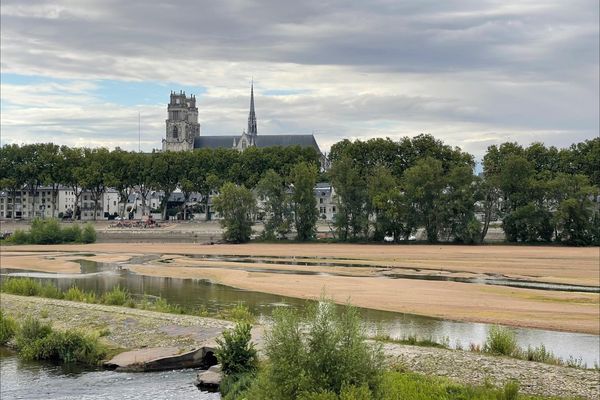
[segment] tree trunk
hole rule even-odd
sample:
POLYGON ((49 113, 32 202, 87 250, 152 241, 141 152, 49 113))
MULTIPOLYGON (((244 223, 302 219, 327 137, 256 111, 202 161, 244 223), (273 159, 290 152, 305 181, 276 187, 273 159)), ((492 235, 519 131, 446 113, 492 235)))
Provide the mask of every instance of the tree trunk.
POLYGON ((205 221, 209 221, 211 218, 210 219, 209 205, 210 195, 210 191, 209 191, 205 198, 206 198, 205 205, 205 221))
POLYGON ((11 214, 13 222, 16 218, 16 191, 17 190, 13 189, 12 194, 12 214, 11 214))

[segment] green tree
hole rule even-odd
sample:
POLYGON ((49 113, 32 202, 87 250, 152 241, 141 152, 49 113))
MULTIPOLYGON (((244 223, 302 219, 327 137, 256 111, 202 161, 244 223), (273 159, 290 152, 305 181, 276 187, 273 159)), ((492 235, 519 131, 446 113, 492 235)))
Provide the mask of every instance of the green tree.
POLYGON ((403 185, 408 202, 411 206, 414 213, 420 222, 424 226, 428 242, 437 242, 442 225, 443 211, 443 191, 445 187, 445 182, 443 176, 442 162, 438 160, 429 157, 419 161, 412 167, 406 170, 403 179, 403 185))
POLYGON ((274 170, 268 170, 258 184, 257 187, 258 194, 264 199, 264 205, 265 219, 263 236, 267 239, 285 238, 291 229, 292 221, 292 213, 291 198, 284 181, 274 170))
POLYGON ((84 175, 83 171, 85 160, 83 149, 79 148, 73 148, 66 146, 61 146, 61 153, 65 156, 64 183, 71 188, 75 197, 72 219, 80 219, 81 214, 80 205, 80 199, 82 191, 83 181, 84 175))
POLYGON ((337 210, 335 224, 339 236, 341 240, 355 239, 362 235, 368 238, 368 188, 366 178, 361 172, 352 159, 348 157, 343 157, 333 163, 330 173, 337 200, 337 210))
POLYGON ((165 151, 167 152, 153 153, 151 157, 152 163, 150 171, 150 185, 158 190, 162 191, 164 195, 161 201, 162 217, 163 221, 167 219, 167 209, 168 201, 172 193, 177 187, 182 172, 183 166, 181 162, 182 158, 181 154, 177 152, 165 151))
POLYGON ((93 218, 96 221, 99 208, 99 203, 107 188, 107 183, 112 180, 110 168, 107 161, 110 156, 109 150, 105 148, 98 148, 94 149, 84 149, 84 153, 85 161, 83 167, 78 170, 79 175, 82 188, 89 192, 94 203, 93 218))
POLYGON ((25 184, 25 177, 21 168, 23 156, 23 152, 19 146, 11 143, 0 148, 0 188, 7 189, 11 197, 11 218, 13 221, 16 217, 16 202, 17 192, 21 191, 25 184))
POLYGON ((514 211, 505 216, 502 224, 506 237, 509 242, 528 242, 551 241, 554 232, 554 228, 552 222, 552 214, 547 210, 533 203, 529 203, 519 207, 514 211))
POLYGON ((119 202, 121 205, 120 215, 123 219, 125 211, 125 207, 136 183, 136 173, 135 171, 138 166, 135 161, 136 160, 132 153, 117 148, 112 151, 106 161, 108 163, 107 182, 107 186, 114 188, 119 194, 119 202))
POLYGON ((316 165, 304 162, 300 162, 291 169, 290 180, 293 186, 292 201, 294 213, 294 223, 297 234, 297 239, 301 241, 305 241, 313 238, 316 232, 316 222, 318 218, 318 213, 314 191, 318 173, 316 165))
POLYGON ((256 201, 252 192, 243 186, 234 185, 236 184, 229 182, 221 187, 219 195, 214 198, 214 206, 221 216, 221 225, 225 230, 223 235, 225 240, 236 243, 244 243, 249 241, 252 233, 253 215, 256 210, 256 201))
POLYGON ((448 239, 452 238, 456 242, 471 244, 479 242, 481 237, 481 225, 475 217, 475 203, 481 199, 478 187, 479 180, 473 175, 473 171, 469 165, 458 165, 451 168, 445 178, 446 184, 442 194, 443 210, 443 214, 441 230, 444 231, 448 239))

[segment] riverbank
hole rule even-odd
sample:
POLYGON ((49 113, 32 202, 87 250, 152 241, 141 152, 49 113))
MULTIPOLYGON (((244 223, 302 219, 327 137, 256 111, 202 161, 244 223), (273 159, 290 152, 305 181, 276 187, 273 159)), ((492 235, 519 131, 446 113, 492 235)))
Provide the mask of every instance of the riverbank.
POLYGON ((78 260, 84 258, 91 261, 117 263, 119 267, 144 276, 206 279, 241 289, 307 299, 319 298, 323 291, 336 302, 345 303, 350 299, 355 306, 380 310, 423 315, 460 321, 495 323, 522 327, 595 334, 600 334, 599 316, 600 298, 598 294, 564 290, 530 289, 484 284, 489 278, 542 285, 585 285, 592 288, 600 286, 598 248, 537 247, 533 246, 452 246, 407 245, 296 244, 197 245, 191 244, 118 244, 99 243, 90 245, 14 246, 2 248, 0 261, 3 268, 79 274, 81 270, 78 260), (456 279, 468 279, 470 283, 461 282, 456 279))
MULTIPOLYGON (((147 347, 177 347, 183 351, 210 343, 226 328, 232 326, 231 322, 192 316, 167 314, 128 308, 41 298, 10 295, 2 293, 0 297, 1 306, 11 315, 41 315, 57 329, 81 329, 104 330, 102 339, 112 346, 129 349, 147 347)), ((386 343, 384 349, 390 363, 427 375, 447 377, 458 382, 480 386, 487 381, 499 386, 511 379, 518 379, 523 393, 553 396, 579 396, 590 399, 597 399, 599 371, 577 369, 491 356, 463 351, 421 347, 386 343)), ((260 330, 256 328, 253 336, 260 350, 262 344, 260 330)))

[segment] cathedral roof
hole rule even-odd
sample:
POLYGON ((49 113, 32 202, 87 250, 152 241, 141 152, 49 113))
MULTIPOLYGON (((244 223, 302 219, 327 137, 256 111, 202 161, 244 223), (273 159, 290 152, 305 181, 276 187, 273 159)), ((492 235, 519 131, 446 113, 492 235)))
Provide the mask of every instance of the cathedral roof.
MULTIPOLYGON (((313 147, 318 150, 320 150, 313 134, 285 134, 283 135, 261 135, 256 137, 256 146, 259 147, 284 146, 282 147, 297 145, 304 147, 313 147)), ((232 148, 234 139, 237 141, 241 137, 238 135, 229 135, 225 136, 200 136, 195 138, 194 143, 194 148, 232 148)))

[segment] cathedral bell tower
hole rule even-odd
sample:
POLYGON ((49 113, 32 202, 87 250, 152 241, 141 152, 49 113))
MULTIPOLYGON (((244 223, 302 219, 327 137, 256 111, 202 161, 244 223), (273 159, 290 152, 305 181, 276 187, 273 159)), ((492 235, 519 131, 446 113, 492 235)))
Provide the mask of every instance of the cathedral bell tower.
POLYGON ((180 91, 179 93, 171 92, 168 107, 168 117, 166 120, 166 135, 162 142, 162 151, 188 151, 194 149, 194 139, 200 135, 200 125, 198 122, 198 110, 196 106, 196 100, 194 95, 187 97, 184 91, 180 91))

